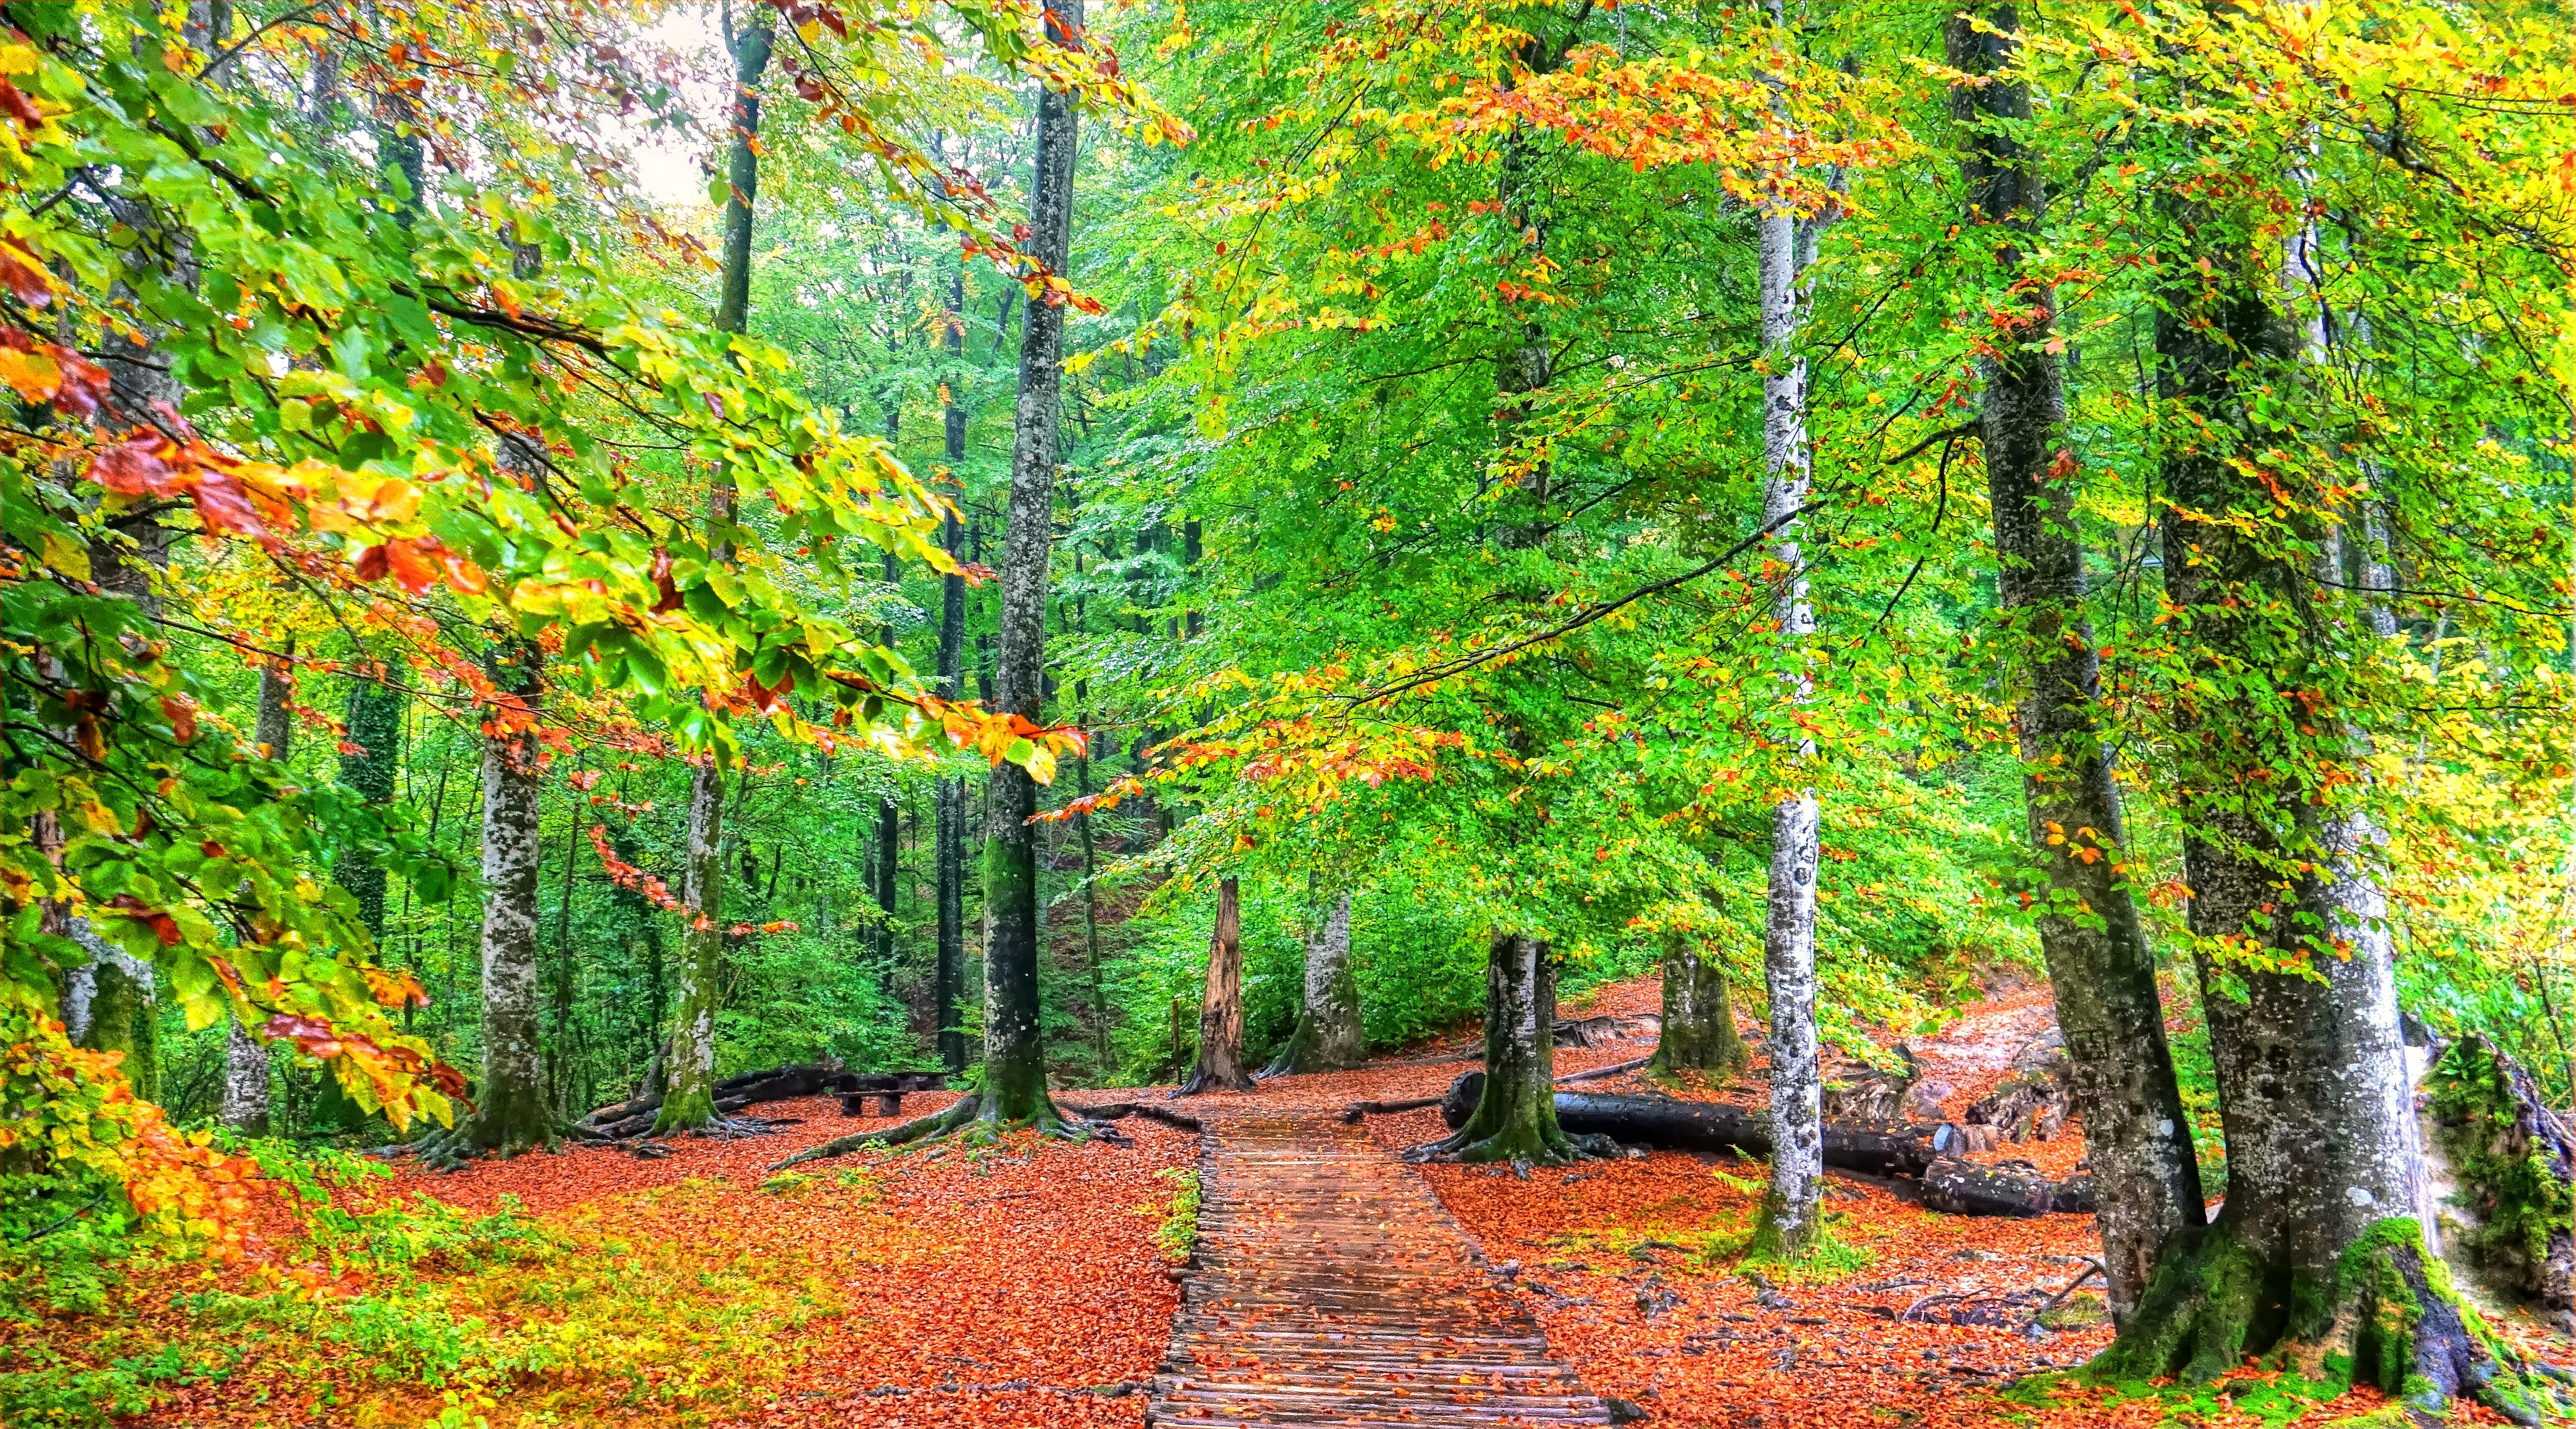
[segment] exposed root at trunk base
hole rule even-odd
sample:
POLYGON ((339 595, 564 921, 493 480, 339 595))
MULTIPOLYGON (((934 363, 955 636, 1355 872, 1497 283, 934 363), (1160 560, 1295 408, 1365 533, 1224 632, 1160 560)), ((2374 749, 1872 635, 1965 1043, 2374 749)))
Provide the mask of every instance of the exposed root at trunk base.
POLYGON ((972 1091, 941 1111, 885 1129, 849 1134, 785 1158, 768 1168, 771 1174, 799 1164, 847 1155, 872 1146, 894 1147, 954 1137, 971 1146, 989 1146, 1011 1131, 1034 1130, 1043 1136, 1072 1141, 1119 1138, 1114 1126, 1068 1115, 1048 1098, 1040 1097, 1035 1115, 1021 1118, 1008 1117, 993 1098, 972 1091))
POLYGON ((475 1160, 487 1158, 510 1160, 519 1155, 540 1150, 550 1154, 560 1151, 568 1138, 591 1143, 595 1139, 562 1122, 551 1122, 528 1138, 507 1137, 489 1145, 480 1140, 478 1126, 470 1117, 447 1129, 435 1131, 406 1145, 403 1150, 416 1156, 422 1167, 447 1174, 461 1170, 475 1160))
POLYGON ((2535 1425, 2567 1409, 2541 1378, 2489 1332, 2478 1314, 2455 1294, 2441 1260, 2426 1253, 2420 1229, 2412 1218, 2390 1218, 2375 1225, 2343 1252, 2330 1285, 2315 1284, 2269 1262, 2224 1222, 2167 1251, 2144 1297, 2117 1339, 2083 1371, 2090 1382, 2132 1385, 2170 1375, 2190 1383, 2206 1383, 2257 1355, 2265 1365, 2335 1388, 2366 1384, 2398 1399, 2416 1423, 2436 1424, 2456 1399, 2475 1399, 2520 1424, 2535 1425))
POLYGON ((1555 1114, 1553 1086, 1548 1080, 1527 1086, 1526 1079, 1499 1082, 1481 1073, 1469 1073, 1456 1080, 1444 1101, 1444 1118, 1457 1129, 1448 1137, 1407 1149, 1402 1155, 1407 1162, 1508 1163, 1522 1176, 1533 1166, 1563 1166, 1582 1160, 1615 1158, 1624 1154, 1621 1147, 1607 1135, 1568 1133, 1555 1114), (1451 1103, 1464 1116, 1451 1115, 1451 1103))

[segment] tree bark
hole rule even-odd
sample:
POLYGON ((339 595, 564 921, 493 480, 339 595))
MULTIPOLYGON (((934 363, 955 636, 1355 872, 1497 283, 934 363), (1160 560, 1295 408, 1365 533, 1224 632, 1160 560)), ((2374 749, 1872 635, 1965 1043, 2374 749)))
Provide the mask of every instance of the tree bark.
MULTIPOLYGON (((679 969, 677 1019, 671 1031, 668 1092, 657 1117, 655 1134, 694 1129, 712 1122, 717 984, 722 959, 724 918, 722 850, 725 777, 720 747, 692 766, 683 886, 684 928, 679 969)), ((723 218, 723 254, 716 328, 736 335, 747 330, 753 222, 758 186, 759 87, 772 53, 773 32, 770 12, 762 8, 741 31, 727 33, 734 63, 735 90, 727 173, 730 186, 723 218)), ((712 478, 706 507, 709 560, 722 563, 731 557, 726 532, 734 520, 734 489, 721 470, 712 478)))
POLYGON ((88 952, 91 960, 67 979, 64 1001, 65 1032, 74 1044, 89 1050, 122 1054, 120 1068, 138 1100, 158 1102, 160 1069, 156 983, 152 964, 98 938, 85 917, 71 917, 65 926, 65 933, 88 952))
MULTIPOLYGON (((964 1071, 967 1063, 966 1040, 958 1021, 964 992, 963 854, 967 813, 964 779, 941 779, 935 789, 934 861, 936 868, 937 927, 934 978, 934 1013, 938 1053, 943 1066, 953 1073, 964 1071)), ((952 700, 960 697, 965 603, 963 577, 951 574, 943 578, 942 620, 938 658, 938 678, 941 696, 952 700)), ((944 545, 952 557, 959 554, 960 527, 953 510, 943 524, 944 545)), ((951 460, 962 458, 964 423, 950 423, 951 460)))
POLYGON ((1449 1138, 1411 1149, 1407 1158, 1526 1164, 1563 1164, 1597 1148, 1571 1135, 1559 1122, 1553 1074, 1554 1028, 1556 1021, 1555 975, 1546 940, 1497 928, 1490 939, 1484 1034, 1484 1076, 1474 1110, 1449 1138))
MULTIPOLYGON (((2165 593, 2192 678, 2180 691, 2171 748, 2173 801, 2184 833, 2184 877, 2228 1150, 2228 1193, 2217 1221, 2168 1252, 2131 1319, 2097 1365, 2101 1374, 2209 1378, 2275 1349, 2316 1377, 2348 1355, 2353 1373, 2426 1409, 2477 1385, 2491 1371, 2455 1300, 2426 1277, 2420 1165, 2390 964, 2372 942, 2327 947, 2355 896, 2330 867, 2356 857, 2293 770, 2276 769, 2265 753, 2299 741, 2260 727, 2264 712, 2215 692, 2256 683, 2284 691, 2334 685, 2309 621, 2287 636, 2277 622, 2304 603, 2303 575, 2268 492, 2232 460, 2273 439, 2249 409, 2255 383, 2268 395, 2300 350, 2295 324, 2283 317, 2258 234, 2270 211, 2236 212, 2204 199, 2174 196, 2160 216, 2175 235, 2156 323, 2160 428, 2176 433, 2160 456, 2165 593), (2306 971, 2264 971, 2285 961, 2306 971)), ((2323 729, 2336 717, 2326 710, 2300 716, 2323 729)), ((2501 1379, 2483 1393, 2493 1403, 2505 1394, 2501 1379)))
POLYGON ((492 672, 494 683, 527 712, 531 728, 509 729, 495 722, 485 737, 482 765, 482 876, 486 898, 481 942, 483 1065, 461 1151, 509 1155, 557 1143, 555 1120, 546 1102, 540 1053, 538 968, 540 744, 532 720, 541 699, 540 653, 532 643, 513 640, 497 653, 492 672))
MULTIPOLYGON (((1027 820, 1037 812, 1037 785, 1025 769, 1008 763, 996 766, 989 777, 983 867, 986 937, 986 1038, 983 1098, 977 1114, 988 1122, 1061 1121, 1047 1094, 1037 977, 1040 937, 1036 835, 1027 820)), ((1007 527, 1001 576, 1002 598, 994 708, 1039 722, 1043 715, 1045 617, 1062 377, 1063 307, 1057 303, 1031 302, 1024 318, 1007 527)), ((1041 87, 1032 191, 1030 254, 1059 274, 1069 262, 1078 113, 1072 91, 1041 87)), ((1083 42, 1082 0, 1046 0, 1045 22, 1051 41, 1071 48, 1083 42)))
MULTIPOLYGON (((271 1124, 271 1063, 269 1049, 228 1012, 225 1074, 218 1116, 224 1126, 247 1136, 268 1136, 271 1124)), ((261 662, 254 739, 267 758, 282 763, 288 758, 292 742, 293 642, 290 636, 283 657, 271 657, 261 662)))
POLYGON ((2086 580, 2072 484, 2052 468, 2067 447, 2061 367, 2052 353, 2053 293, 2022 280, 2024 236, 2037 232, 2046 205, 2042 178, 2007 126, 2030 120, 2029 91, 2011 72, 2018 7, 1989 4, 1949 22, 1946 39, 1950 65, 1987 82, 1953 88, 1953 116, 1960 126, 1969 223, 1996 225, 1997 281, 2026 305, 1979 364, 1985 388, 1981 430, 1996 530, 1999 605, 2019 644, 2017 662, 2024 685, 2015 708, 2030 840, 2039 882, 2037 928, 2070 1056, 2073 1096, 2100 1187, 2108 1306, 2115 1321, 2126 1320, 2168 1239, 2180 1228, 2206 1223, 2202 1185, 2165 1033, 2154 960, 2133 901, 2122 818, 2100 729, 2098 660, 2084 609, 2086 580))
POLYGON ((1358 987, 1350 967, 1350 893, 1344 892, 1333 901, 1314 937, 1306 942, 1301 1011, 1290 1040, 1263 1075, 1270 1076, 1336 1070, 1360 1065, 1366 1055, 1358 987))
POLYGON ((1199 1049, 1196 1065, 1175 1096, 1195 1095, 1214 1089, 1250 1091, 1256 1084, 1243 1065, 1242 1043, 1243 1031, 1242 971, 1238 879, 1227 876, 1220 880, 1217 912, 1201 1009, 1199 1049))
MULTIPOLYGON (((1076 816, 1083 863, 1084 930, 1094 1029, 1096 1074, 1105 1082, 1113 1075, 1113 1056, 1111 1034, 1111 1013, 1105 988, 1104 967, 1100 949, 1097 882, 1098 866, 1096 839, 1090 813, 1076 816)), ((1091 795, 1090 760, 1086 753, 1075 760, 1077 798, 1087 798, 1091 795)))
MULTIPOLYGON (((1774 1145, 1769 1188, 1756 1241, 1787 1257, 1801 1256, 1816 1237, 1822 1184, 1820 1075, 1815 1017, 1816 979, 1814 946, 1820 815, 1814 794, 1803 790, 1775 805, 1765 939, 1765 968, 1771 1019, 1769 1046, 1774 1145)), ((1761 320, 1768 371, 1764 379, 1765 523, 1777 521, 1807 502, 1811 477, 1806 428, 1806 368, 1795 344, 1801 313, 1799 217, 1787 203, 1774 201, 1761 216, 1759 246, 1761 320)), ((1784 571, 1773 614, 1785 653, 1803 661, 1805 640, 1814 627, 1797 521, 1778 526, 1771 556, 1784 571)), ((1802 704, 1811 696, 1809 676, 1792 674, 1794 700, 1802 704)), ((1813 757, 1812 740, 1801 745, 1800 758, 1813 757)))
POLYGON ((1743 1071, 1750 1055, 1736 1028, 1724 971, 1720 960, 1693 935, 1677 929, 1666 934, 1661 967, 1662 1015, 1658 1044, 1648 1066, 1658 1073, 1695 1070, 1723 1078, 1743 1071))

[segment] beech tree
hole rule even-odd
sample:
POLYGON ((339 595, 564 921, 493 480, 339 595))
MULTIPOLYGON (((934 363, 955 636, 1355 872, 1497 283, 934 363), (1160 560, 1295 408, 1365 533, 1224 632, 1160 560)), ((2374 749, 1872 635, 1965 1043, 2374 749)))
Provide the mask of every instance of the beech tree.
POLYGON ((2027 276, 2024 252, 2046 217, 2045 178, 2012 126, 2031 117, 2027 86, 2014 69, 2018 6, 2001 4, 1966 8, 1945 27, 1947 58, 1963 77, 1952 90, 1969 224, 1994 233, 1995 283, 2019 300, 1999 306, 1996 332, 1978 367, 1984 392, 1977 428, 1994 517, 2000 616, 2015 641, 2016 717, 2038 901, 2036 925, 2069 1054, 2073 1096, 2100 1187, 2108 1302, 2115 1319, 2128 1316, 2169 1238, 2206 1220, 2199 1169, 2167 1042, 2155 964, 2133 897, 2129 845, 2103 739, 2098 646, 2084 611, 2088 582, 2073 488, 2057 468, 2070 449, 2052 290, 2027 276))
MULTIPOLYGON (((671 1031, 668 1087, 654 1127, 658 1134, 701 1127, 714 1120, 715 1016, 725 934, 723 839, 726 751, 719 745, 692 763, 683 903, 691 918, 683 933, 676 1020, 671 1031)), ((773 19, 766 10, 757 11, 736 29, 730 6, 725 8, 725 42, 732 65, 732 92, 716 331, 737 334, 748 332, 753 229, 759 182, 760 85, 770 62, 774 40, 773 19)), ((713 562, 728 560, 736 494, 729 471, 718 470, 711 476, 706 507, 706 543, 713 562)))

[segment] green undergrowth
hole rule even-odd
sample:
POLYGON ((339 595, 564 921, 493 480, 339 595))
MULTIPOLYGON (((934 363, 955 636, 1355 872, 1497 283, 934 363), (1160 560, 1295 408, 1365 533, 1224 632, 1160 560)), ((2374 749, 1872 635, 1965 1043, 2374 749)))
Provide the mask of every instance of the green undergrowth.
MULTIPOLYGON (((1174 1191, 1154 1235, 1155 1244, 1165 1261, 1176 1265, 1186 1263, 1194 1253, 1198 1236, 1198 1215, 1201 1203, 1200 1177, 1194 1168, 1174 1167, 1156 1172, 1157 1176, 1173 1183, 1174 1191)), ((1157 1208, 1150 1205, 1138 1208, 1141 1214, 1154 1215, 1157 1208)))
MULTIPOLYGON (((2163 1410, 2162 1424, 2177 1426, 2223 1423, 2267 1428, 2294 1424, 2346 1392, 2340 1384, 2267 1371, 2207 1384, 2156 1384, 2137 1379, 2095 1384, 2078 1371, 2033 1376, 2018 1380, 1998 1393, 2003 1402, 2035 1412, 2018 1422, 2042 1427, 2072 1402, 2104 1407, 2153 1404, 2163 1410)), ((2373 1419, 2337 1421, 2340 1426, 2373 1423, 2373 1419)))
POLYGON ((1818 1236, 1803 1257, 1787 1258, 1755 1250, 1759 1201, 1765 1186, 1716 1171, 1712 1177, 1731 1190, 1754 1198, 1755 1205, 1707 1208, 1696 1197, 1676 1196, 1638 1208, 1617 1224, 1588 1227, 1549 1237, 1541 1243, 1552 1249, 1579 1255, 1651 1261, 1657 1251, 1673 1251, 1677 1268, 1705 1273, 1755 1273, 1771 1284, 1822 1286, 1835 1284, 1875 1265, 1880 1257, 1876 1242, 1887 1235, 1842 1212, 1823 1212, 1818 1236))
POLYGON ((0 1403, 9 1426, 102 1426, 143 1413, 192 1388, 227 1383, 227 1401, 310 1400, 314 1422, 371 1426, 586 1421, 611 1412, 685 1425, 748 1409, 782 1376, 801 1344, 847 1314, 846 1273, 826 1260, 902 1261, 918 1238, 883 1209, 885 1177, 863 1169, 764 1187, 783 1201, 816 1203, 748 1215, 722 1185, 697 1179, 537 1216, 507 1197, 488 1214, 460 1210, 431 1199, 331 1195, 383 1176, 383 1170, 342 1157, 262 1153, 305 1203, 310 1228, 264 1267, 224 1272, 129 1255, 103 1284, 54 1299, 50 1282, 10 1277, 0 1324, 0 1403), (833 1237, 813 1236, 808 1215, 828 1218, 833 1237))

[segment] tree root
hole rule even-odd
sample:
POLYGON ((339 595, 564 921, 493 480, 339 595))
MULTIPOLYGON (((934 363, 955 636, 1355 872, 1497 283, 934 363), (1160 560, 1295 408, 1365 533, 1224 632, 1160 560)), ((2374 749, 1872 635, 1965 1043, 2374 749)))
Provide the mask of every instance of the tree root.
POLYGON ((1516 1175, 1525 1178, 1534 1166, 1569 1166, 1585 1160, 1614 1159, 1625 1155, 1623 1148, 1607 1136, 1568 1133, 1552 1126, 1544 1128, 1509 1128, 1481 1138, 1464 1130, 1442 1139, 1405 1149, 1400 1158, 1415 1165, 1431 1162, 1474 1164, 1507 1163, 1516 1175))
POLYGON ((954 1137, 971 1146, 990 1146, 1012 1131, 1033 1130, 1045 1137, 1072 1141, 1099 1140, 1123 1141, 1111 1126, 1076 1115, 1068 1116, 1049 1099, 1041 1099, 1038 1115, 1020 1120, 1005 1119, 983 1093, 969 1092, 945 1109, 893 1127, 849 1134, 787 1157, 768 1168, 771 1175, 792 1166, 847 1155, 873 1146, 894 1147, 954 1137))
POLYGON ((568 1131, 566 1124, 551 1121, 536 1137, 526 1140, 505 1140, 495 1145, 480 1142, 477 1122, 470 1117, 450 1127, 431 1132, 408 1145, 422 1167, 443 1173, 458 1172, 475 1160, 489 1158, 508 1160, 525 1153, 541 1150, 551 1155, 561 1150, 568 1131))
POLYGON ((2442 1261, 2426 1252, 2420 1229, 2410 1217, 2378 1222, 2345 1250, 2329 1285, 2304 1285, 2279 1273, 2223 1221, 2167 1252, 2139 1305, 2116 1339, 2083 1373, 2096 1384, 2167 1377, 2205 1384, 2256 1355, 2266 1365, 2331 1385, 2367 1384, 2399 1399, 2415 1423, 2436 1424, 2454 1399, 2476 1399, 2518 1424, 2538 1424, 2567 1410, 2541 1374, 2489 1331, 2480 1315, 2454 1292, 2442 1261))

